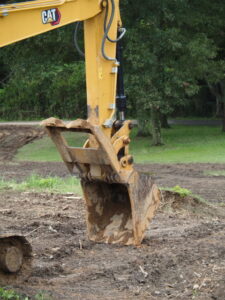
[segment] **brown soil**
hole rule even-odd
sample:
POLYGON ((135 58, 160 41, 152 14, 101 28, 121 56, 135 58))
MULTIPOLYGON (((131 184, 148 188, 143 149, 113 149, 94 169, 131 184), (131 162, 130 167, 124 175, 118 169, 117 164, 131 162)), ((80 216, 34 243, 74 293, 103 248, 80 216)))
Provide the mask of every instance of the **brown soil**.
POLYGON ((35 139, 42 137, 44 135, 44 131, 41 127, 33 126, 21 126, 1 125, 0 128, 0 161, 8 160, 12 159, 16 152, 18 148, 19 148, 35 139))
MULTIPOLYGON (((208 201, 209 205, 193 197, 183 198, 176 194, 169 192, 163 192, 163 200, 161 206, 148 231, 145 239, 141 247, 125 247, 117 245, 96 244, 89 241, 86 236, 85 213, 84 203, 81 198, 73 194, 57 194, 30 192, 17 192, 10 190, 0 192, 0 231, 22 232, 32 244, 34 256, 32 274, 27 278, 22 278, 12 286, 19 292, 32 296, 43 290, 55 300, 91 299, 200 299, 205 300, 212 299, 225 300, 225 204, 224 177, 212 177, 204 175, 206 170, 212 170, 225 169, 225 165, 197 164, 187 164, 165 165, 153 164, 136 166, 139 170, 152 173, 159 185, 166 187, 178 185, 188 188, 208 201)), ((12 129, 10 135, 13 144, 8 143, 7 154, 0 162, 0 175, 7 179, 14 179, 20 181, 30 174, 35 172, 44 176, 49 175, 68 176, 66 169, 61 163, 41 163, 4 161, 7 157, 11 158, 15 153, 17 148, 17 142, 16 138, 18 131, 12 129)), ((4 152, 4 143, 1 139, 0 153, 4 152)), ((37 130, 32 127, 29 133, 37 130)))

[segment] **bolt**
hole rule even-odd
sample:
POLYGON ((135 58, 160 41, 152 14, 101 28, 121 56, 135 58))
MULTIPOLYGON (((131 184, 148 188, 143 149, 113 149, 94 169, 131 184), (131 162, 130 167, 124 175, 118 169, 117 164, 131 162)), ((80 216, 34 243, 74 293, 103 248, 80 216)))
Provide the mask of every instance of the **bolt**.
POLYGON ((107 5, 107 1, 105 0, 103 0, 101 3, 102 8, 105 8, 107 5))
POLYGON ((127 160, 128 164, 131 164, 129 165, 133 164, 134 161, 133 156, 129 155, 127 160))
POLYGON ((129 123, 128 127, 130 130, 133 129, 134 125, 131 123, 129 123))
POLYGON ((126 167, 127 166, 127 162, 126 158, 123 158, 123 160, 122 158, 120 162, 122 167, 126 167))

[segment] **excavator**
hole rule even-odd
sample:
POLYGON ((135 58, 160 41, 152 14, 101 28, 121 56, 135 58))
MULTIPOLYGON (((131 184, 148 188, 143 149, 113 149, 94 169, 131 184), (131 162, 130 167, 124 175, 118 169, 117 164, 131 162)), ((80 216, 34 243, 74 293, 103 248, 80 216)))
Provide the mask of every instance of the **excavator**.
MULTIPOLYGON (((38 0, 18 2, 19 1, 0 1, 0 48, 21 40, 53 30, 71 23, 76 23, 75 33, 77 33, 79 22, 84 21, 84 37, 87 101, 87 120, 79 119, 68 122, 51 117, 40 124, 45 128, 58 150, 71 175, 78 169, 86 210, 86 222, 89 239, 95 242, 128 245, 140 245, 147 229, 160 203, 160 192, 157 186, 148 174, 141 174, 136 171, 133 164, 133 158, 129 151, 130 139, 129 135, 135 123, 125 118, 126 98, 124 91, 121 41, 126 31, 122 26, 119 5, 119 0, 38 0), (74 134, 78 132, 87 133, 87 139, 83 146, 77 148, 70 145, 65 137, 65 131, 74 134)), ((11 233, 0 232, 0 273, 13 278, 27 268, 30 263, 32 254, 31 246, 25 237, 11 233)), ((76 41, 77 49, 81 52, 76 41)))

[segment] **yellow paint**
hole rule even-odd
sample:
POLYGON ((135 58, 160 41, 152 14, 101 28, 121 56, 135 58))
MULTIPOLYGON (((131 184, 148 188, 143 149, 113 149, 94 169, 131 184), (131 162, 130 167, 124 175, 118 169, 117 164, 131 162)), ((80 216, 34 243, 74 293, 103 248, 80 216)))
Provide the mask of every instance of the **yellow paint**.
MULTIPOLYGON (((85 26, 85 46, 86 68, 87 98, 87 103, 92 109, 88 117, 90 122, 93 124, 103 125, 105 121, 111 119, 115 112, 115 109, 109 109, 110 105, 115 104, 116 94, 116 86, 117 74, 112 72, 116 65, 114 61, 108 61, 103 58, 101 54, 101 44, 103 35, 104 11, 102 14, 98 14, 96 17, 89 19, 84 22, 85 26), (96 114, 95 108, 98 107, 98 117, 96 114)), ((118 22, 120 21, 119 8, 119 0, 115 0, 116 7, 117 7, 113 23, 109 34, 112 39, 116 39, 118 26, 118 22)), ((115 58, 116 54, 116 43, 111 43, 106 41, 105 51, 108 56, 115 58)), ((103 130, 106 135, 111 136, 111 128, 106 128, 103 126, 103 130)))
POLYGON ((0 47, 19 41, 23 39, 37 35, 66 25, 73 22, 91 18, 101 12, 100 0, 70 0, 52 1, 36 0, 36 1, 17 3, 9 5, 0 6, 0 47), (53 26, 50 24, 42 24, 42 14, 43 10, 50 9, 52 8, 58 8, 61 14, 61 19, 60 24, 53 26))

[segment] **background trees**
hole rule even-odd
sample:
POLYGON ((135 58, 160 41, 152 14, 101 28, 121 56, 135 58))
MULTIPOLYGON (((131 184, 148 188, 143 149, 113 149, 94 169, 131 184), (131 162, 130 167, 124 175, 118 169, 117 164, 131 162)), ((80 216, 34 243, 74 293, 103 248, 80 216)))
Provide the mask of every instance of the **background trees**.
POLYGON ((36 37, 25 40, 14 45, 8 46, 0 50, 0 62, 3 67, 0 76, 1 81, 0 90, 0 117, 4 119, 31 118, 40 118, 52 115, 67 118, 84 117, 86 113, 85 98, 85 84, 84 63, 76 52, 73 46, 73 32, 74 24, 36 37))
MULTIPOLYGON (((138 118, 142 128, 142 132, 149 128, 150 124, 154 144, 159 146, 162 142, 160 131, 162 121, 167 116, 179 112, 195 114, 190 109, 192 103, 201 100, 201 106, 206 104, 207 99, 206 95, 211 93, 211 99, 217 99, 217 111, 221 116, 221 109, 225 121, 225 92, 223 88, 225 80, 224 75, 225 68, 224 57, 225 42, 224 35, 225 23, 224 18, 225 4, 219 0, 212 1, 206 0, 145 0, 140 3, 130 0, 122 0, 121 5, 123 20, 128 30, 124 43, 125 53, 126 90, 128 95, 128 113, 130 117, 138 118), (200 93, 203 86, 208 90, 206 94, 200 93)), ((65 27, 2 49, 0 53, 0 81, 0 117, 5 119, 27 117, 43 117, 51 115, 56 115, 60 117, 81 117, 85 115, 85 96, 84 67, 80 57, 75 53, 72 42, 73 36, 73 25, 65 27)))
POLYGON ((136 107, 134 111, 138 111, 139 120, 151 117, 152 125, 153 142, 157 145, 162 143, 160 132, 160 115, 167 115, 172 113, 179 107, 184 106, 188 106, 192 97, 198 93, 201 87, 201 82, 214 86, 224 78, 224 72, 225 66, 223 58, 221 54, 221 44, 224 44, 223 38, 224 26, 223 15, 225 6, 219 1, 210 2, 205 0, 196 1, 178 0, 158 0, 145 1, 143 6, 128 0, 126 0, 126 6, 132 9, 124 11, 127 16, 129 31, 128 29, 126 53, 127 55, 127 61, 129 66, 127 80, 129 99, 133 100, 131 103, 131 108, 136 107))

